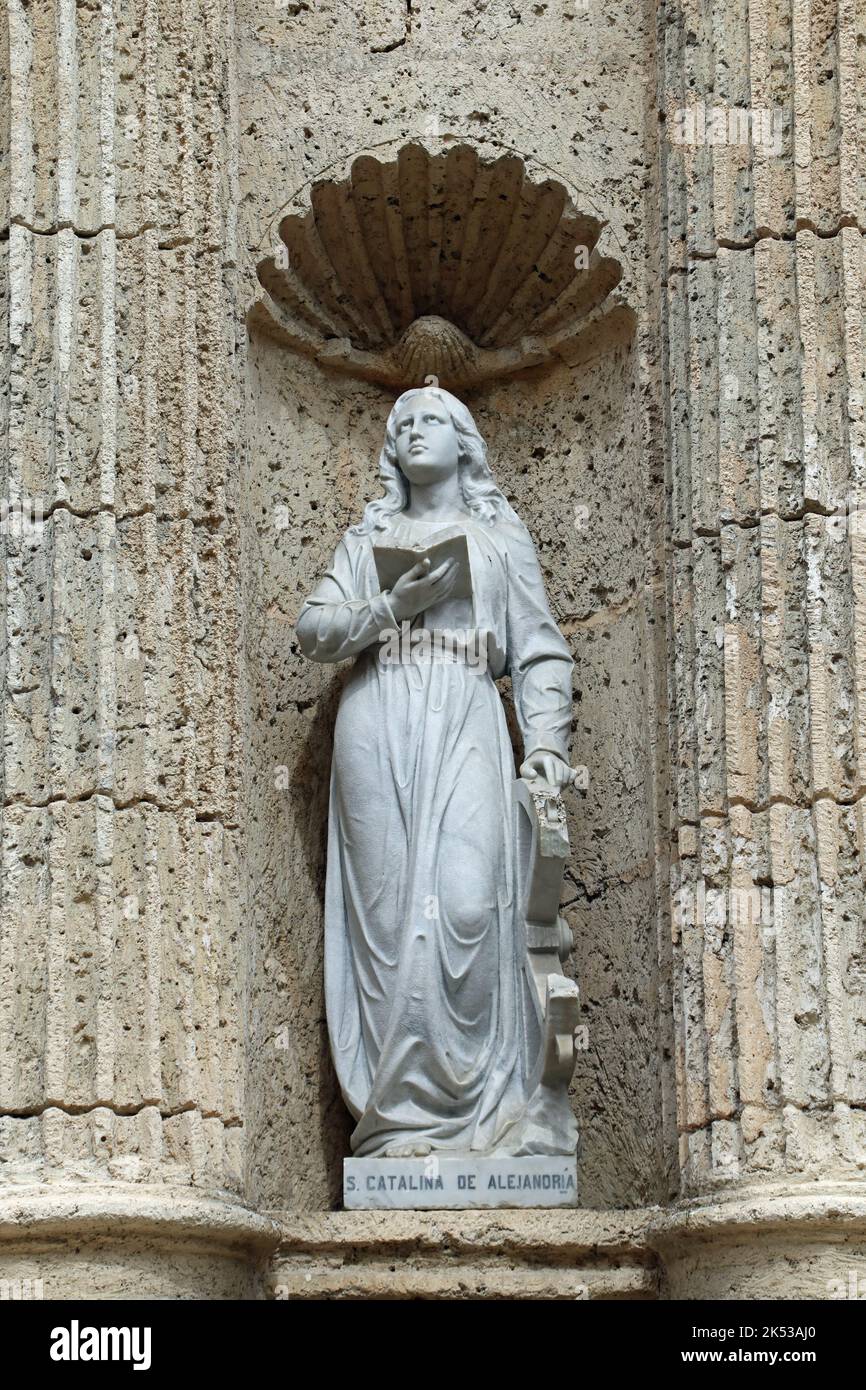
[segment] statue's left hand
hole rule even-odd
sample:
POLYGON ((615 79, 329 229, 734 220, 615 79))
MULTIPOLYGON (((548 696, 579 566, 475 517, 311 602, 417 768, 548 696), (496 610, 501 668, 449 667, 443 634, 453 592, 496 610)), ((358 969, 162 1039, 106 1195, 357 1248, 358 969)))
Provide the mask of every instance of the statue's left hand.
POLYGON ((520 777, 527 781, 543 780, 560 791, 577 780, 578 772, 557 756, 550 752, 539 750, 528 757, 520 767, 520 777))

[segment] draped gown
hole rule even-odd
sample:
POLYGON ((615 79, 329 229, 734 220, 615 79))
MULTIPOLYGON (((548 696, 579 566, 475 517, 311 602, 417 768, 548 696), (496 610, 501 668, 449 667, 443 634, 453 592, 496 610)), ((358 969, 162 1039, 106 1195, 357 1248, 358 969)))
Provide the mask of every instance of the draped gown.
MULTIPOLYGON (((371 1156, 408 1143, 464 1154, 508 1152, 508 1136, 527 1109, 527 1086, 539 1049, 540 1029, 527 957, 517 874, 514 760, 500 696, 493 680, 509 673, 525 753, 547 750, 567 761, 573 662, 549 609, 531 537, 520 522, 465 520, 474 596, 462 609, 487 649, 486 669, 448 653, 405 662, 385 661, 381 630, 399 627, 376 577, 372 543, 414 544, 434 536, 437 525, 397 516, 373 536, 347 531, 327 573, 300 612, 296 632, 305 655, 328 663, 356 657, 337 715, 331 776, 325 914, 325 993, 330 1042, 343 1097, 357 1123, 350 1142, 355 1155, 371 1156)), ((413 628, 442 629, 455 607, 440 603, 415 620, 413 628)))

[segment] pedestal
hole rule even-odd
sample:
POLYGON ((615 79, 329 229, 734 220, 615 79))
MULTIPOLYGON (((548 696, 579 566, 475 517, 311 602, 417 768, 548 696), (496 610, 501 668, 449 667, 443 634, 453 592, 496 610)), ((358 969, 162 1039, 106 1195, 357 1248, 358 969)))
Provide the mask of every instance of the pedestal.
POLYGON ((577 1185, 576 1162, 575 1158, 538 1156, 513 1158, 443 1157, 434 1154, 424 1158, 353 1158, 344 1160, 344 1204, 347 1209, 395 1209, 404 1210, 572 1207, 577 1206, 577 1185))

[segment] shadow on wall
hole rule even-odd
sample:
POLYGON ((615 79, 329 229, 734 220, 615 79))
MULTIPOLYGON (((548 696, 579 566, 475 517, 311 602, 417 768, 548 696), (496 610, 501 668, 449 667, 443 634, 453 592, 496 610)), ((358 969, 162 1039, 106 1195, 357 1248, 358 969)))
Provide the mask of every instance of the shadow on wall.
MULTIPOLYGON (((350 667, 325 668, 332 677, 311 711, 312 718, 297 753, 289 784, 289 795, 301 813, 297 822, 303 860, 311 877, 315 877, 320 920, 324 922, 325 882, 330 780, 334 727, 339 703, 350 667)), ((327 1173, 332 1207, 340 1201, 342 1190, 342 1159, 349 1151, 349 1139, 354 1123, 342 1100, 332 1062, 326 1027, 320 1027, 316 1063, 315 1088, 320 1099, 315 1111, 318 1133, 317 1146, 327 1173)), ((318 946, 317 999, 324 1019, 323 980, 323 938, 320 934, 318 946)), ((300 1014, 304 1002, 298 998, 294 1004, 300 1014)), ((287 920, 291 927, 291 911, 287 920)))

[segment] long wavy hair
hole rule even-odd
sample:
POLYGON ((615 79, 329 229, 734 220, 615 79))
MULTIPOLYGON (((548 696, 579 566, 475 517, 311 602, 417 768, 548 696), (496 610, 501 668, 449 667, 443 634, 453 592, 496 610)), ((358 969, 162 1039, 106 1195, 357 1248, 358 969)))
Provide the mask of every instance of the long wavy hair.
POLYGON ((429 394, 441 400, 449 415, 458 438, 458 477, 464 502, 474 519, 491 526, 502 520, 523 525, 494 481, 487 459, 487 448, 467 407, 448 391, 438 387, 421 387, 408 390, 400 395, 391 410, 386 425, 385 439, 379 461, 379 478, 384 490, 383 496, 367 504, 362 519, 352 530, 362 535, 386 528, 390 518, 407 507, 410 499, 410 485, 397 462, 395 420, 401 407, 417 394, 429 394))

